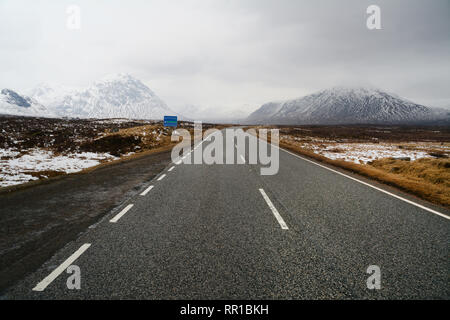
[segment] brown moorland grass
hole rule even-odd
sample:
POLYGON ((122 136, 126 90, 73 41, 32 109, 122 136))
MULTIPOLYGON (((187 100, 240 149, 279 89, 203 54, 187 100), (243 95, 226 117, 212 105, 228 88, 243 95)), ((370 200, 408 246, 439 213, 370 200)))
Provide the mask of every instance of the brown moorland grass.
POLYGON ((395 174, 407 177, 409 179, 420 181, 424 181, 436 185, 442 185, 442 187, 448 188, 448 192, 450 193, 450 159, 442 159, 423 158, 413 161, 405 161, 393 159, 383 159, 375 160, 369 164, 376 168, 395 174))

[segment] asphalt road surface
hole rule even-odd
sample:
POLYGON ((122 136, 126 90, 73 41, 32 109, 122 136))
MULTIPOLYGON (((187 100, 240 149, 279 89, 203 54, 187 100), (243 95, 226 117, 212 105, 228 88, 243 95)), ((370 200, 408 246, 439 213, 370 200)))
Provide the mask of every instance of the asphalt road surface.
POLYGON ((243 155, 247 163, 236 165, 193 165, 173 163, 140 190, 140 194, 131 198, 90 228, 75 241, 69 243, 41 267, 5 293, 5 299, 243 299, 324 299, 449 298, 449 249, 450 223, 446 209, 434 207, 399 193, 389 194, 339 173, 281 150, 279 173, 272 176, 260 176, 260 164, 248 164, 248 149, 243 155), (381 273, 381 289, 367 289, 367 268, 372 265, 379 266, 381 273), (67 282, 71 275, 65 271, 69 265, 79 266, 81 273, 81 289, 68 289, 67 282))
POLYGON ((32 187, 12 192, 1 192, 0 197, 0 295, 13 284, 38 268, 69 242, 74 240, 90 226, 134 195, 138 194, 139 190, 161 172, 171 161, 170 150, 164 150, 141 155, 130 160, 118 162, 99 167, 89 172, 63 176, 48 180, 32 187))

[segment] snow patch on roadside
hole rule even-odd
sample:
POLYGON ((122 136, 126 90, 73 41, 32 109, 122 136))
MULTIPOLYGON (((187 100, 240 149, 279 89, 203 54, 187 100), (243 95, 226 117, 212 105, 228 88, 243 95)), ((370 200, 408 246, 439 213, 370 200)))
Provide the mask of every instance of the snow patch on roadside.
POLYGON ((364 163, 364 164, 377 159, 406 157, 413 161, 422 158, 432 158, 427 152, 419 151, 398 149, 396 146, 379 144, 339 144, 334 146, 330 146, 321 150, 314 150, 314 153, 322 155, 333 160, 340 159, 356 163, 364 163), (335 151, 340 150, 342 151, 335 151))
POLYGON ((450 153, 450 148, 448 144, 441 144, 422 142, 383 143, 354 143, 338 142, 334 140, 320 139, 312 137, 304 138, 292 137, 284 135, 280 137, 283 140, 293 141, 302 148, 310 150, 315 153, 333 160, 342 160, 359 164, 366 164, 372 161, 385 158, 408 158, 412 161, 423 158, 433 158, 429 153, 431 149, 446 153, 450 153))
POLYGON ((23 183, 34 180, 40 179, 32 176, 31 173, 47 171, 54 171, 66 173, 74 173, 90 167, 95 166, 105 161, 109 161, 117 159, 117 158, 107 153, 94 153, 90 152, 76 153, 72 153, 64 155, 55 155, 53 152, 41 149, 29 149, 25 154, 11 149, 0 149, 0 187, 4 187, 23 183))

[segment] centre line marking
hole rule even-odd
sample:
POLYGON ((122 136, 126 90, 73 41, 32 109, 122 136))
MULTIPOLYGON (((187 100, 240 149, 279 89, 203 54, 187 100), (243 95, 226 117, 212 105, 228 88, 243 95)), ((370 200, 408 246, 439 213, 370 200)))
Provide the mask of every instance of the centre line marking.
POLYGON ((167 171, 171 172, 174 168, 174 166, 173 166, 167 171))
POLYGON ((263 189, 259 189, 259 190, 263 197, 266 202, 276 218, 282 229, 287 230, 288 228, 288 227, 276 208, 275 207, 263 189))
POLYGON ((127 212, 135 205, 132 204, 130 204, 126 207, 118 214, 112 219, 110 221, 111 223, 115 223, 127 212))
POLYGON ((160 176, 157 180, 158 181, 160 181, 165 178, 166 174, 164 174, 160 176))
POLYGON ((42 291, 52 282, 65 270, 82 254, 92 245, 88 243, 87 243, 85 244, 84 244, 74 253, 60 265, 52 272, 32 289, 34 291, 42 291))
POLYGON ((155 186, 152 185, 150 186, 144 191, 139 195, 144 196, 151 190, 153 190, 151 189, 155 186))

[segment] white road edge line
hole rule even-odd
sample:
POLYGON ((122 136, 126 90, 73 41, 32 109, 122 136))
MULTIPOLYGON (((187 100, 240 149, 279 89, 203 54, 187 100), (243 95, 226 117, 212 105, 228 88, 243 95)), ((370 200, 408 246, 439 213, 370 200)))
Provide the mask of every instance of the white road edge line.
POLYGON ((118 214, 113 218, 109 221, 112 223, 115 223, 127 212, 135 205, 132 204, 130 204, 126 207, 118 214))
MULTIPOLYGON (((429 212, 435 214, 444 218, 450 220, 450 217, 444 214, 434 210, 412 201, 382 189, 360 180, 345 174, 333 169, 315 162, 293 153, 282 148, 278 147, 281 150, 296 157, 316 165, 333 172, 355 181, 365 185, 379 191, 389 195, 403 201, 420 208, 429 212)), ((278 146, 273 145, 276 147, 278 146)))
POLYGON ((88 243, 87 243, 85 244, 84 244, 74 253, 60 265, 45 278, 35 286, 32 290, 35 291, 44 291, 47 286, 52 282, 65 270, 82 254, 92 245, 88 243))
POLYGON ((280 225, 282 229, 287 230, 288 228, 284 220, 281 216, 278 211, 273 204, 263 189, 259 189, 259 190, 263 197, 266 202, 273 213, 275 217, 280 225))
POLYGON ((157 180, 158 181, 160 181, 165 178, 166 174, 164 174, 160 176, 157 180))
POLYGON ((168 172, 171 172, 174 168, 174 166, 172 166, 169 170, 168 168, 168 172))
POLYGON ((152 185, 150 186, 144 191, 139 195, 144 196, 148 193, 148 192, 152 190, 154 186, 152 185))

